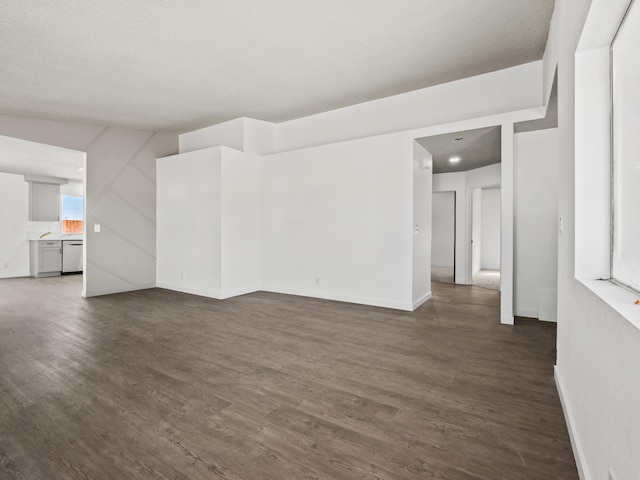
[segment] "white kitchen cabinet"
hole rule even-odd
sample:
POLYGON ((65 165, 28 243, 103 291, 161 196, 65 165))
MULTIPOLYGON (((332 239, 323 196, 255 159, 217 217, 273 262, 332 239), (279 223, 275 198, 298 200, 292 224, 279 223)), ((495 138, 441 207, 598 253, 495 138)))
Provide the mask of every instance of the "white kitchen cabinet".
POLYGON ((60 221, 60 184, 41 183, 31 181, 29 184, 29 221, 60 221))
POLYGON ((62 267, 62 245, 60 240, 32 240, 30 243, 30 274, 34 277, 45 277, 61 275, 62 267))

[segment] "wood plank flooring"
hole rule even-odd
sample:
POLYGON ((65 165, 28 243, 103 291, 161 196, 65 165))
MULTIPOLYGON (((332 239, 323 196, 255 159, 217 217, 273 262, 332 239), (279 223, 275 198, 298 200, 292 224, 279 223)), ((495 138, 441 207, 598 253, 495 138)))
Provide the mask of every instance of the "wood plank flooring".
POLYGON ((525 320, 512 327, 499 325, 499 292, 480 288, 433 283, 434 298, 412 313, 262 292, 219 301, 158 289, 87 299, 80 298, 81 276, 66 276, 57 278, 0 280, 0 479, 95 479, 133 480, 270 479, 578 479, 553 377, 555 325, 525 320))

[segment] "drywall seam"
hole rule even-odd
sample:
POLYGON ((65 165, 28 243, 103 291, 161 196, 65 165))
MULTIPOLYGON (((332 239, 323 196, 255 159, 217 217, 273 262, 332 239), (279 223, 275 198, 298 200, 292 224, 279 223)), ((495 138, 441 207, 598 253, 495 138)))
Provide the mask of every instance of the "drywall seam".
POLYGON ((85 152, 85 155, 104 135, 108 130, 110 128, 106 126, 81 150, 85 152))
MULTIPOLYGON (((156 219, 154 216, 153 218, 149 216, 138 207, 118 192, 114 190, 110 192, 128 206, 134 211, 151 223, 155 225, 156 219)), ((95 220, 97 218, 94 216, 95 220)), ((155 181, 154 184, 155 187, 155 181)))
MULTIPOLYGON (((87 211, 94 208, 102 199, 106 193, 112 191, 112 187, 116 180, 120 177, 123 172, 153 140, 157 133, 152 132, 146 140, 141 145, 130 158, 123 162, 122 167, 112 175, 110 181, 105 184, 102 190, 97 195, 92 195, 91 204, 87 206, 87 211)), ((107 131, 107 129, 99 135, 107 131)), ((90 154, 90 150, 86 153, 90 154)))
POLYGON ((155 185, 156 183, 156 179, 152 177, 135 163, 136 162, 130 162, 129 165, 132 168, 136 170, 143 176, 148 180, 155 185))
MULTIPOLYGON (((112 234, 120 238, 146 255, 155 261, 156 260, 156 256, 155 252, 152 253, 145 250, 145 248, 133 241, 129 238, 127 238, 120 233, 111 225, 94 215, 93 220, 98 224, 105 228, 112 234)), ((128 201, 126 205, 129 205, 128 201)), ((112 274, 114 273, 108 272, 112 274)), ((156 222, 150 222, 155 223, 156 222)), ((109 270, 105 269, 107 271, 109 270)))

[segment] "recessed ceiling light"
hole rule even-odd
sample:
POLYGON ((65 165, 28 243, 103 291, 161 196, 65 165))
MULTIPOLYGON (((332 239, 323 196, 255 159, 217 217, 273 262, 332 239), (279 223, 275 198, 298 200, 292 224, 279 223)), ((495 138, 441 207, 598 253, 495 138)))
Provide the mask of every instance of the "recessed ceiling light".
POLYGON ((458 163, 460 161, 460 157, 458 156, 452 156, 454 157, 450 157, 449 160, 450 163, 458 163))
POLYGON ((84 167, 81 167, 76 170, 80 171, 84 171, 84 167))

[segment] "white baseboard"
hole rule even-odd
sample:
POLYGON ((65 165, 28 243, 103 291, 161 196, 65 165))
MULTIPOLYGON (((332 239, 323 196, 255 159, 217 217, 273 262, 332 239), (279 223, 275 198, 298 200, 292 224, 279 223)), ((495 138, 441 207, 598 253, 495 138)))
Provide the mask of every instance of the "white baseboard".
POLYGON ((221 299, 225 299, 237 296, 243 295, 260 291, 260 288, 257 287, 253 288, 248 287, 250 288, 245 288, 233 290, 223 290, 221 294, 221 299))
POLYGON ((538 311, 537 309, 529 308, 515 308, 514 311, 515 316, 517 316, 529 318, 538 319, 538 311))
POLYGON ((318 292, 306 290, 264 286, 261 288, 251 288, 228 291, 223 293, 206 290, 190 288, 182 285, 159 282, 155 284, 142 285, 107 289, 92 290, 91 292, 83 292, 83 296, 89 297, 119 293, 156 287, 163 288, 184 293, 202 296, 215 299, 222 299, 254 292, 262 290, 263 291, 331 300, 360 304, 378 307, 389 308, 406 311, 413 311, 432 296, 431 291, 414 303, 406 303, 382 299, 377 299, 337 294, 330 292, 318 292))
POLYGON ((0 279, 18 278, 29 277, 30 273, 29 272, 15 271, 7 271, 0 274, 0 279))
POLYGON ((575 422, 573 419, 572 411, 570 406, 567 402, 565 397, 563 385, 560 373, 556 364, 554 368, 554 376, 556 385, 568 430, 571 444, 575 459, 580 480, 591 480, 585 461, 585 456, 580 443, 579 438, 575 429, 575 422))
POLYGON ((514 317, 511 315, 506 314, 502 314, 500 319, 501 323, 501 324, 510 325, 514 325, 514 317))
POLYGON ((389 300, 354 296, 338 294, 331 292, 321 291, 317 292, 312 290, 294 289, 284 287, 272 286, 263 286, 262 291, 285 294, 332 300, 378 307, 389 308, 406 311, 414 311, 413 305, 410 301, 406 303, 389 300))
POLYGON ((175 284, 159 282, 154 287, 162 288, 179 292, 184 293, 201 296, 209 298, 217 299, 221 299, 221 295, 219 291, 214 291, 187 287, 183 285, 179 284, 175 284))
POLYGON ((557 323, 557 320, 554 318, 548 317, 550 318, 541 318, 542 316, 538 310, 534 309, 520 308, 516 308, 514 314, 516 316, 535 319, 546 322, 557 323))
POLYGON ((423 304, 427 301, 432 298, 432 292, 428 292, 428 293, 424 295, 420 298, 417 301, 413 302, 413 309, 414 311, 423 304))
POLYGON ((151 283, 147 284, 137 285, 132 285, 113 288, 105 289, 99 289, 88 291, 83 291, 82 296, 87 298, 97 296, 115 294, 120 293, 124 293, 132 291, 147 289, 156 287, 156 283, 151 283))

